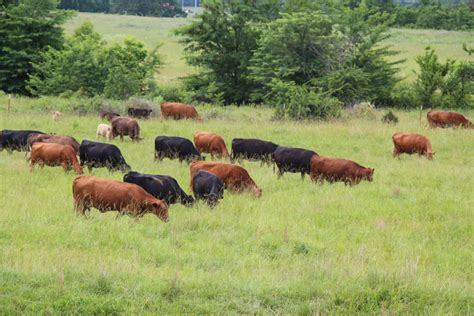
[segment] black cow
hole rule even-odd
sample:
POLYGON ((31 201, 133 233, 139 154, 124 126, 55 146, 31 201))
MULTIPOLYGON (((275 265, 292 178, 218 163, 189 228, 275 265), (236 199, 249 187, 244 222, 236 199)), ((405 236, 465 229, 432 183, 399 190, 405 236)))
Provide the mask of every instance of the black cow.
POLYGON ((127 111, 129 116, 135 118, 148 118, 150 115, 152 111, 151 109, 141 108, 137 108, 129 107, 127 111))
POLYGON ((305 174, 310 174, 310 162, 313 155, 317 155, 315 151, 298 148, 292 148, 279 146, 272 154, 272 158, 274 162, 278 168, 278 178, 282 176, 285 171, 290 172, 297 173, 301 173, 303 179, 305 174))
POLYGON ((28 145, 27 141, 29 136, 32 134, 44 134, 43 132, 30 130, 2 130, 0 133, 0 151, 4 149, 11 153, 13 151, 28 151, 28 145))
POLYGON ((195 147, 191 141, 185 138, 179 137, 162 136, 158 136, 155 140, 155 160, 161 160, 165 158, 173 159, 178 158, 181 163, 185 159, 188 163, 194 160, 204 160, 204 158, 200 153, 195 147))
POLYGON ((272 161, 272 154, 278 146, 278 145, 272 142, 255 139, 248 139, 234 138, 232 141, 231 162, 238 160, 244 159, 251 160, 261 160, 262 164, 266 161, 269 165, 272 161))
POLYGON ((158 175, 144 174, 132 171, 124 175, 123 180, 125 182, 137 184, 149 193, 158 199, 165 200, 167 204, 173 204, 179 202, 184 205, 191 206, 194 202, 194 198, 191 196, 186 194, 179 185, 177 181, 173 177, 162 175, 158 175))
POLYGON ((131 167, 126 163, 124 158, 121 153, 120 149, 116 146, 112 144, 107 144, 93 141, 83 140, 80 146, 79 150, 80 162, 81 166, 87 166, 90 173, 93 167, 95 168, 106 167, 110 171, 114 171, 119 170, 125 172, 131 170, 131 167))
POLYGON ((196 173, 192 179, 192 186, 194 195, 196 199, 204 199, 211 208, 217 205, 219 199, 223 199, 224 189, 224 184, 220 178, 214 174, 203 170, 201 170, 196 173))

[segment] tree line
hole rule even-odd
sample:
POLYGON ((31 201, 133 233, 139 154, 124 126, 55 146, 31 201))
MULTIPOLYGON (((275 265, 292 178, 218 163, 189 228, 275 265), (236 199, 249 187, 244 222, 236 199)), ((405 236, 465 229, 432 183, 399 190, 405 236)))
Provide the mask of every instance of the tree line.
POLYGON ((96 12, 118 14, 126 14, 146 16, 174 17, 177 16, 185 16, 185 14, 181 8, 181 4, 174 0, 132 0, 134 1, 126 0, 61 0, 58 7, 60 9, 64 9, 75 10, 83 12, 96 12))
MULTIPOLYGON (((276 116, 296 119, 337 117, 342 108, 367 101, 376 106, 413 108, 422 105, 426 107, 473 107, 474 79, 474 63, 449 60, 445 63, 439 63, 435 51, 430 49, 416 59, 420 68, 415 84, 407 85, 397 75, 401 60, 389 62, 387 57, 398 53, 382 43, 390 36, 388 30, 394 17, 364 2, 354 6, 307 0, 230 0, 226 1, 210 0, 204 3, 204 10, 188 25, 177 30, 185 49, 187 63, 200 71, 184 78, 178 88, 158 87, 154 77, 162 62, 158 53, 158 47, 150 51, 138 40, 130 38, 120 44, 108 45, 89 22, 83 25, 70 37, 65 39, 61 25, 74 13, 64 10, 57 10, 55 0, 25 0, 20 3, 7 5, 0 16, 0 87, 2 91, 38 96, 48 95, 93 97, 100 96, 115 99, 126 99, 132 96, 160 96, 173 101, 202 100, 216 105, 239 104, 266 104, 274 107, 276 116)), ((466 53, 472 53, 472 47, 465 47, 466 53)))

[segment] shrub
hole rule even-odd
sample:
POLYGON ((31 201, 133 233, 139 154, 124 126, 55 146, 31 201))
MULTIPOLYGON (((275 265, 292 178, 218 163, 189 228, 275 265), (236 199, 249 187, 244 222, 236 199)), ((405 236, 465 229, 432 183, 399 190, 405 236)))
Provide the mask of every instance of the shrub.
POLYGON ((269 100, 277 107, 276 113, 276 117, 282 118, 286 116, 292 119, 327 119, 340 116, 342 104, 338 99, 311 90, 304 86, 299 86, 292 82, 285 82, 277 80, 272 80, 272 95, 269 100))
POLYGON ((155 96, 159 96, 164 102, 179 102, 186 103, 190 101, 190 97, 187 93, 184 87, 180 85, 165 85, 167 86, 162 86, 157 88, 155 93, 154 94, 155 96))
POLYGON ((398 83, 391 92, 391 101, 390 105, 397 108, 408 109, 415 109, 419 107, 419 103, 417 95, 415 89, 413 88, 413 84, 403 83, 398 83))
POLYGON ((392 124, 397 124, 399 121, 398 117, 390 110, 390 111, 383 115, 382 120, 383 123, 392 124))

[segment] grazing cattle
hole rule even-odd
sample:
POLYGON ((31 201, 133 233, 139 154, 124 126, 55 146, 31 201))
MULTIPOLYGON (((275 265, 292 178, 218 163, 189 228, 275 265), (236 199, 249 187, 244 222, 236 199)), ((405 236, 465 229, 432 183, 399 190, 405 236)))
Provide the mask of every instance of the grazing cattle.
POLYGON ((44 165, 51 166, 62 166, 66 172, 73 168, 77 174, 82 174, 82 169, 77 159, 75 150, 69 145, 66 145, 54 143, 34 143, 31 150, 30 165, 30 172, 32 172, 35 164, 39 164, 42 168, 44 165))
POLYGON ((164 202, 154 197, 138 185, 90 176, 77 176, 73 182, 73 190, 74 206, 77 213, 85 215, 85 211, 90 211, 91 206, 102 212, 117 210, 120 213, 139 218, 148 213, 154 214, 164 222, 168 222, 168 205, 164 202))
POLYGON ((109 121, 112 121, 113 118, 121 116, 120 115, 120 114, 108 111, 100 111, 99 114, 100 118, 103 119, 105 118, 106 119, 109 121))
POLYGON ((138 142, 141 140, 140 135, 140 129, 138 123, 135 119, 124 117, 117 117, 112 119, 111 124, 112 122, 112 138, 115 138, 118 134, 123 142, 123 135, 129 135, 133 142, 138 142))
POLYGON ((194 135, 194 142, 197 149, 201 152, 211 153, 211 158, 214 158, 214 156, 226 158, 229 158, 229 153, 226 147, 224 139, 220 136, 216 134, 208 132, 196 132, 194 135))
POLYGON ((194 195, 196 199, 204 199, 211 208, 217 205, 219 199, 223 199, 224 191, 224 183, 219 177, 212 173, 203 170, 199 170, 192 178, 192 187, 194 195))
POLYGON ((185 138, 180 137, 164 136, 158 136, 155 140, 155 160, 161 160, 165 158, 176 159, 177 157, 181 163, 184 160, 188 162, 188 163, 194 160, 204 160, 204 158, 194 146, 192 142, 185 138))
POLYGON ((431 144, 427 137, 418 134, 410 133, 395 133, 392 137, 393 142, 394 146, 393 156, 398 158, 401 153, 405 153, 409 154, 418 153, 418 155, 425 155, 428 159, 432 159, 434 154, 431 144))
POLYGON ((58 111, 52 111, 54 112, 50 112, 52 113, 52 117, 53 121, 59 121, 62 115, 62 113, 58 111))
POLYGON ((121 153, 120 149, 116 145, 83 140, 80 146, 79 153, 81 166, 87 166, 90 173, 92 170, 92 168, 96 168, 105 167, 110 171, 119 170, 123 172, 127 172, 131 170, 131 167, 126 163, 124 158, 121 153))
POLYGON ((193 197, 186 194, 175 179, 169 176, 145 174, 132 171, 124 175, 123 180, 125 182, 137 184, 150 194, 157 198, 165 201, 168 205, 179 202, 184 205, 191 206, 194 202, 193 197))
POLYGON ((332 183, 332 182, 341 181, 345 183, 345 185, 354 185, 359 183, 363 180, 372 181, 373 177, 374 169, 363 167, 355 162, 350 160, 330 158, 328 157, 322 157, 314 154, 311 160, 311 169, 310 176, 312 180, 316 182, 318 181, 322 182, 325 180, 332 183))
POLYGON ((278 146, 278 145, 272 142, 255 139, 248 139, 234 138, 232 141, 231 162, 232 161, 244 159, 251 160, 260 160, 269 164, 272 162, 272 155, 278 146))
POLYGON ((108 140, 110 141, 112 138, 112 128, 110 125, 104 124, 99 124, 97 128, 96 134, 96 138, 99 138, 99 136, 104 137, 108 140))
POLYGON ((164 102, 160 104, 161 110, 161 114, 164 119, 172 118, 176 120, 185 119, 194 119, 200 121, 202 121, 195 107, 191 105, 181 103, 171 102, 164 102))
POLYGON ((204 170, 212 173, 216 175, 221 179, 224 184, 226 189, 235 192, 240 192, 246 190, 251 190, 255 193, 257 197, 261 196, 262 191, 256 184, 250 176, 247 171, 247 170, 240 166, 231 164, 216 162, 195 161, 191 164, 190 168, 191 174, 191 184, 195 174, 200 170, 204 170))
POLYGON ((4 149, 11 153, 13 151, 28 151, 28 137, 32 134, 44 134, 43 132, 31 130, 2 130, 0 133, 0 151, 4 149))
POLYGON ((298 148, 292 148, 279 146, 272 154, 272 158, 274 162, 278 168, 278 179, 285 173, 283 172, 301 173, 301 176, 303 179, 305 174, 310 174, 310 162, 313 155, 317 155, 315 151, 298 148))
POLYGON ((30 148, 36 143, 40 142, 41 143, 53 143, 65 145, 70 145, 74 150, 76 154, 76 156, 79 151, 79 149, 80 145, 74 137, 68 136, 59 135, 41 134, 30 134, 30 135, 27 140, 28 146, 30 148))
POLYGON ((427 119, 431 127, 457 127, 462 126, 466 128, 474 128, 474 124, 472 123, 465 117, 461 114, 456 112, 431 111, 427 113, 427 119))
POLYGON ((145 119, 149 118, 150 115, 152 111, 151 109, 141 108, 136 108, 130 107, 132 108, 128 108, 127 112, 130 117, 137 118, 145 118, 145 119))

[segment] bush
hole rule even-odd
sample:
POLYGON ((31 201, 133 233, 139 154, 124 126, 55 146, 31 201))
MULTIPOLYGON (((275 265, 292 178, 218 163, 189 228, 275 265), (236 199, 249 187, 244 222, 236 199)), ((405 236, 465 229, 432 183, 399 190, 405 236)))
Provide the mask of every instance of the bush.
POLYGON ((166 85, 168 86, 164 86, 158 87, 154 93, 155 98, 156 97, 160 97, 161 98, 163 102, 174 102, 189 103, 190 101, 190 97, 183 86, 177 85, 166 85))
POLYGON ((315 92, 310 90, 304 86, 299 86, 292 82, 285 82, 277 80, 272 80, 272 97, 268 100, 277 107, 276 113, 276 117, 282 118, 286 116, 292 119, 327 119, 337 117, 339 116, 342 108, 342 104, 338 99, 315 92))
POLYGON ((49 95, 73 94, 88 96, 104 95, 109 98, 124 100, 134 95, 147 94, 154 86, 151 81, 157 68, 161 62, 155 50, 148 52, 142 42, 131 38, 125 39, 123 45, 117 44, 107 48, 106 43, 94 29, 91 22, 87 22, 77 29, 72 37, 67 39, 63 49, 51 49, 42 55, 42 62, 33 64, 33 72, 28 82, 28 90, 36 96, 49 95))
POLYGON ((397 108, 408 109, 415 109, 419 107, 419 103, 417 95, 415 89, 413 88, 413 84, 404 83, 400 83, 395 86, 391 93, 391 101, 390 105, 397 108))
POLYGON ((390 110, 389 112, 383 115, 382 120, 383 123, 392 124, 397 124, 399 121, 398 117, 390 110))

